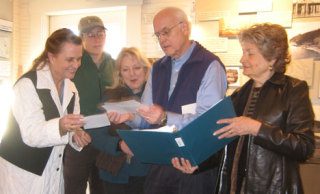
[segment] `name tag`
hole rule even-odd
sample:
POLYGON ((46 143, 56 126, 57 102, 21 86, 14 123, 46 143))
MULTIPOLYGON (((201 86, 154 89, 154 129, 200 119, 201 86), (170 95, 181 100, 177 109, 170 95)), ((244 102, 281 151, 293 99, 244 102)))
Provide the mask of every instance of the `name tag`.
POLYGON ((182 114, 195 114, 196 112, 196 106, 197 104, 195 103, 190 104, 184 105, 180 108, 182 108, 182 114))

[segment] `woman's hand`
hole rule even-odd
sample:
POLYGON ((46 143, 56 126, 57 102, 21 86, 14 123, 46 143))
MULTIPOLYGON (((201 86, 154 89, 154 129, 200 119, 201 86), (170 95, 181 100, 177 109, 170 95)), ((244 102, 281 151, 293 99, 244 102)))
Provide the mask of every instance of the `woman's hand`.
POLYGON ((108 112, 107 115, 109 119, 109 121, 115 124, 118 124, 123 123, 127 121, 132 121, 134 118, 134 114, 132 113, 125 113, 121 114, 116 112, 108 112))
POLYGON ((83 115, 75 114, 70 114, 63 116, 59 121, 59 127, 60 135, 64 135, 68 132, 74 131, 77 130, 84 125, 84 119, 83 115))
POLYGON ((75 130, 73 135, 72 138, 73 142, 75 142, 79 147, 83 147, 87 145, 91 142, 91 138, 90 135, 83 130, 81 129, 77 129, 79 130, 75 130))
POLYGON ((133 154, 129 147, 128 146, 125 142, 124 140, 120 140, 119 145, 119 146, 122 151, 123 152, 128 155, 131 156, 133 156, 133 154))
POLYGON ((229 138, 231 137, 245 135, 250 134, 256 136, 258 133, 261 126, 261 122, 258 121, 248 117, 242 116, 238 117, 231 118, 218 120, 217 123, 220 124, 228 124, 228 125, 214 132, 213 135, 218 136, 219 139, 225 138, 229 138))

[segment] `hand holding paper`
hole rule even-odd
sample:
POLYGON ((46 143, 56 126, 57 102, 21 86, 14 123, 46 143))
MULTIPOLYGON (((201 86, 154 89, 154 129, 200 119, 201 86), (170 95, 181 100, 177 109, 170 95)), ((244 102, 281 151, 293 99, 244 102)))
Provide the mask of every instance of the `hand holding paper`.
POLYGON ((153 105, 149 106, 143 105, 138 110, 139 115, 143 117, 148 123, 153 124, 159 124, 164 114, 164 111, 162 107, 157 105, 153 105))
POLYGON ((107 126, 111 125, 110 124, 110 122, 108 118, 106 113, 101 113, 103 114, 99 114, 87 116, 84 119, 85 124, 84 125, 84 129, 97 128, 107 126))
POLYGON ((141 106, 141 103, 135 100, 126 100, 128 101, 110 102, 106 102, 101 106, 108 112, 116 112, 121 114, 128 113, 136 113, 138 108, 141 106))
POLYGON ((115 112, 108 112, 107 114, 110 122, 117 124, 124 123, 124 122, 133 120, 134 116, 134 114, 132 113, 123 113, 123 114, 115 112))

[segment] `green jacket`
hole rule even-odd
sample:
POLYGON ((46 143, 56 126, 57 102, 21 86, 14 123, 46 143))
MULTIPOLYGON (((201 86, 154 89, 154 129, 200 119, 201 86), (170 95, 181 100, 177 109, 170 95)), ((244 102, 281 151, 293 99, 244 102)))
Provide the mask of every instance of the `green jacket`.
POLYGON ((79 93, 80 99, 80 104, 81 114, 86 115, 90 115, 98 113, 97 105, 101 102, 101 97, 104 90, 106 86, 111 86, 113 83, 113 74, 115 66, 115 62, 108 53, 104 53, 104 59, 99 68, 96 66, 88 52, 84 51, 83 56, 81 61, 81 65, 77 71, 75 76, 73 80, 76 86, 79 93))

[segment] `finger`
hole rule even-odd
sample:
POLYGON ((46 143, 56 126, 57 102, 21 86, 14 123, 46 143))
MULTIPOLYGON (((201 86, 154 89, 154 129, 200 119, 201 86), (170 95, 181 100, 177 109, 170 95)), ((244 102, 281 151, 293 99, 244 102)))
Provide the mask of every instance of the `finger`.
POLYGON ((77 125, 83 125, 84 123, 84 119, 81 119, 81 117, 76 117, 78 118, 68 118, 70 119, 66 120, 66 123, 68 123, 72 126, 77 125))
POLYGON ((89 144, 90 142, 87 140, 86 135, 85 133, 82 133, 82 135, 78 137, 78 144, 82 147, 83 147, 89 144))
POLYGON ((141 111, 148 112, 149 110, 149 106, 145 105, 141 105, 137 110, 137 112, 141 111))
POLYGON ((156 105, 152 105, 150 108, 150 112, 162 112, 162 108, 161 107, 156 105))
POLYGON ((224 118, 226 119, 221 119, 217 121, 217 124, 221 124, 230 123, 232 122, 233 118, 224 118))
POLYGON ((179 169, 179 163, 178 165, 179 162, 177 158, 172 158, 171 162, 174 167, 178 169, 179 169))
POLYGON ((145 110, 140 108, 140 109, 137 110, 138 114, 142 116, 146 114, 146 111, 145 110))
POLYGON ((84 116, 79 114, 69 114, 64 117, 68 120, 77 121, 77 122, 82 121, 84 120, 84 116))
POLYGON ((147 109, 140 109, 138 110, 138 114, 143 117, 145 117, 151 114, 151 112, 149 108, 147 109))
POLYGON ((128 146, 128 149, 129 155, 134 156, 134 154, 128 146))
POLYGON ((111 122, 115 122, 116 119, 118 115, 118 113, 114 112, 109 112, 108 115, 108 117, 111 122))
POLYGON ((191 170, 192 166, 189 160, 185 160, 186 165, 189 170, 190 168, 191 170))
POLYGON ((91 136, 84 132, 83 137, 82 135, 83 140, 87 143, 90 143, 91 141, 91 136))
POLYGON ((183 172, 184 174, 184 169, 180 162, 179 158, 173 158, 172 161, 174 167, 179 170, 183 172))
POLYGON ((189 161, 189 160, 182 158, 181 161, 183 165, 184 169, 184 171, 185 173, 192 174, 196 168, 193 168, 190 162, 189 161))
POLYGON ((182 159, 182 161, 183 165, 187 172, 188 172, 189 170, 190 172, 192 167, 190 162, 188 162, 190 161, 186 159, 182 159))
POLYGON ((75 143, 79 146, 82 147, 82 146, 79 136, 75 135, 73 138, 75 143))
POLYGON ((77 145, 80 147, 85 147, 83 146, 88 145, 86 143, 79 138, 79 139, 76 140, 77 145))
POLYGON ((120 115, 119 117, 119 114, 114 114, 113 117, 113 121, 114 123, 118 123, 120 115))
POLYGON ((112 112, 107 112, 107 116, 109 119, 109 121, 112 117, 113 118, 114 113, 112 112))
POLYGON ((230 125, 226 125, 228 126, 225 126, 215 131, 213 134, 213 135, 217 136, 215 135, 219 135, 231 130, 231 126, 230 125))
POLYGON ((229 138, 236 136, 236 134, 234 133, 230 130, 226 132, 219 136, 218 135, 218 139, 229 138))
POLYGON ((77 130, 83 126, 83 124, 71 124, 70 127, 70 129, 75 130, 77 130))

